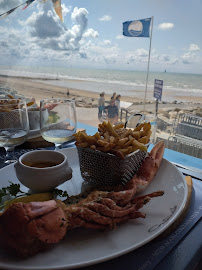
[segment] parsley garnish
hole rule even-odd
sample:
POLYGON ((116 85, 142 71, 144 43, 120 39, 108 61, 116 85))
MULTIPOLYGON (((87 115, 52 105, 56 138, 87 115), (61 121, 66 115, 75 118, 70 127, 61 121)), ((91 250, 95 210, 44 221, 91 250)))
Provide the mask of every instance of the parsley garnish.
POLYGON ((64 191, 59 189, 53 189, 53 192, 54 196, 67 197, 69 197, 68 193, 66 192, 68 191, 64 191))
MULTIPOLYGON (((10 185, 1 189, 0 190, 0 203, 2 202, 2 198, 7 195, 11 196, 12 197, 11 200, 15 199, 13 198, 23 197, 21 196, 31 195, 27 193, 20 190, 20 184, 15 184, 9 181, 10 185)), ((68 195, 67 191, 59 190, 61 189, 53 189, 52 192, 54 195, 54 197, 60 196, 61 197, 68 197, 68 195)), ((3 204, 0 206, 0 210, 2 210, 5 206, 5 204, 3 204)))
POLYGON ((9 182, 10 184, 10 186, 6 187, 2 187, 4 188, 0 189, 0 204, 2 199, 2 198, 7 195, 13 196, 15 197, 19 197, 25 195, 29 195, 26 193, 21 191, 20 188, 20 184, 15 184, 11 182, 9 182), (19 194, 18 196, 16 195, 19 194))
MULTIPOLYGON (((11 200, 14 198, 12 197, 16 198, 21 197, 27 195, 28 195, 28 194, 20 190, 20 184, 15 184, 9 181, 10 185, 11 186, 5 187, 4 186, 1 190, 0 188, 0 203, 2 202, 2 198, 7 195, 10 196, 12 196, 11 200)), ((4 204, 0 206, 0 210, 2 210, 5 206, 5 204, 4 204)))

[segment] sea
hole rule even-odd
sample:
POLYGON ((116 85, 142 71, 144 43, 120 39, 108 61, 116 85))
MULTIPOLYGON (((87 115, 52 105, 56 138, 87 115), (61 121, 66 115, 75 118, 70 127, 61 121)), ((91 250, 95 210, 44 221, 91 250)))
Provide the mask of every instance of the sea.
POLYGON ((154 79, 163 80, 163 84, 162 101, 172 102, 175 101, 188 101, 191 99, 200 97, 202 100, 202 74, 174 73, 170 73, 165 70, 161 72, 155 72, 149 71, 147 81, 147 71, 116 70, 106 69, 98 69, 55 67, 36 67, 14 66, 0 66, 0 75, 30 78, 36 79, 45 83, 53 85, 82 90, 100 93, 104 92, 107 94, 111 94, 114 92, 123 96, 140 98, 144 99, 145 95, 145 89, 147 92, 147 99, 153 98, 154 90, 154 79))

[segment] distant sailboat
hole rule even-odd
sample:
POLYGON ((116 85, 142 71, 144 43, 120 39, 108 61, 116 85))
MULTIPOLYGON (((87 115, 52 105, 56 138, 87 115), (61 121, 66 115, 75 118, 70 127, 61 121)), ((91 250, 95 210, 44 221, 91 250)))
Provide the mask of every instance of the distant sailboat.
POLYGON ((166 73, 166 70, 164 70, 164 73, 166 73))

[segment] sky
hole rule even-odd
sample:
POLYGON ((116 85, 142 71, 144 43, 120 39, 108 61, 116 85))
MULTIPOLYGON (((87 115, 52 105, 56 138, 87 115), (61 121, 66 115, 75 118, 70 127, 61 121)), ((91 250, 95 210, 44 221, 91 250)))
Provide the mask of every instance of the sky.
MULTIPOLYGON (((202 0, 195 0, 191 1, 185 0, 124 0, 61 0, 64 21, 62 23, 54 11, 51 1, 35 0, 31 5, 24 10, 20 7, 4 19, 0 19, 0 65, 13 66, 25 65, 34 66, 63 67, 75 67, 105 69, 134 70, 146 71, 148 65, 150 42, 151 39, 150 66, 151 71, 162 71, 184 73, 193 73, 202 74, 202 32, 201 28, 202 22, 202 0), (152 34, 152 38, 130 37, 123 36, 123 22, 143 19, 153 17, 154 17, 152 34)), ((5 12, 26 1, 24 0, 0 0, 0 14, 5 12)))

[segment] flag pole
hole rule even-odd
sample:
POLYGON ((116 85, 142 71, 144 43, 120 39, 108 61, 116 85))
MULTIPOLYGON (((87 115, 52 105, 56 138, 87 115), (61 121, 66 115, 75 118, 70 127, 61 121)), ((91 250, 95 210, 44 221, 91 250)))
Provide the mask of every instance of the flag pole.
POLYGON ((145 111, 146 102, 147 90, 148 82, 149 68, 150 62, 151 46, 152 38, 153 24, 154 16, 152 16, 151 24, 151 28, 150 41, 149 51, 148 62, 147 70, 146 85, 145 90, 144 105, 144 113, 145 111))

